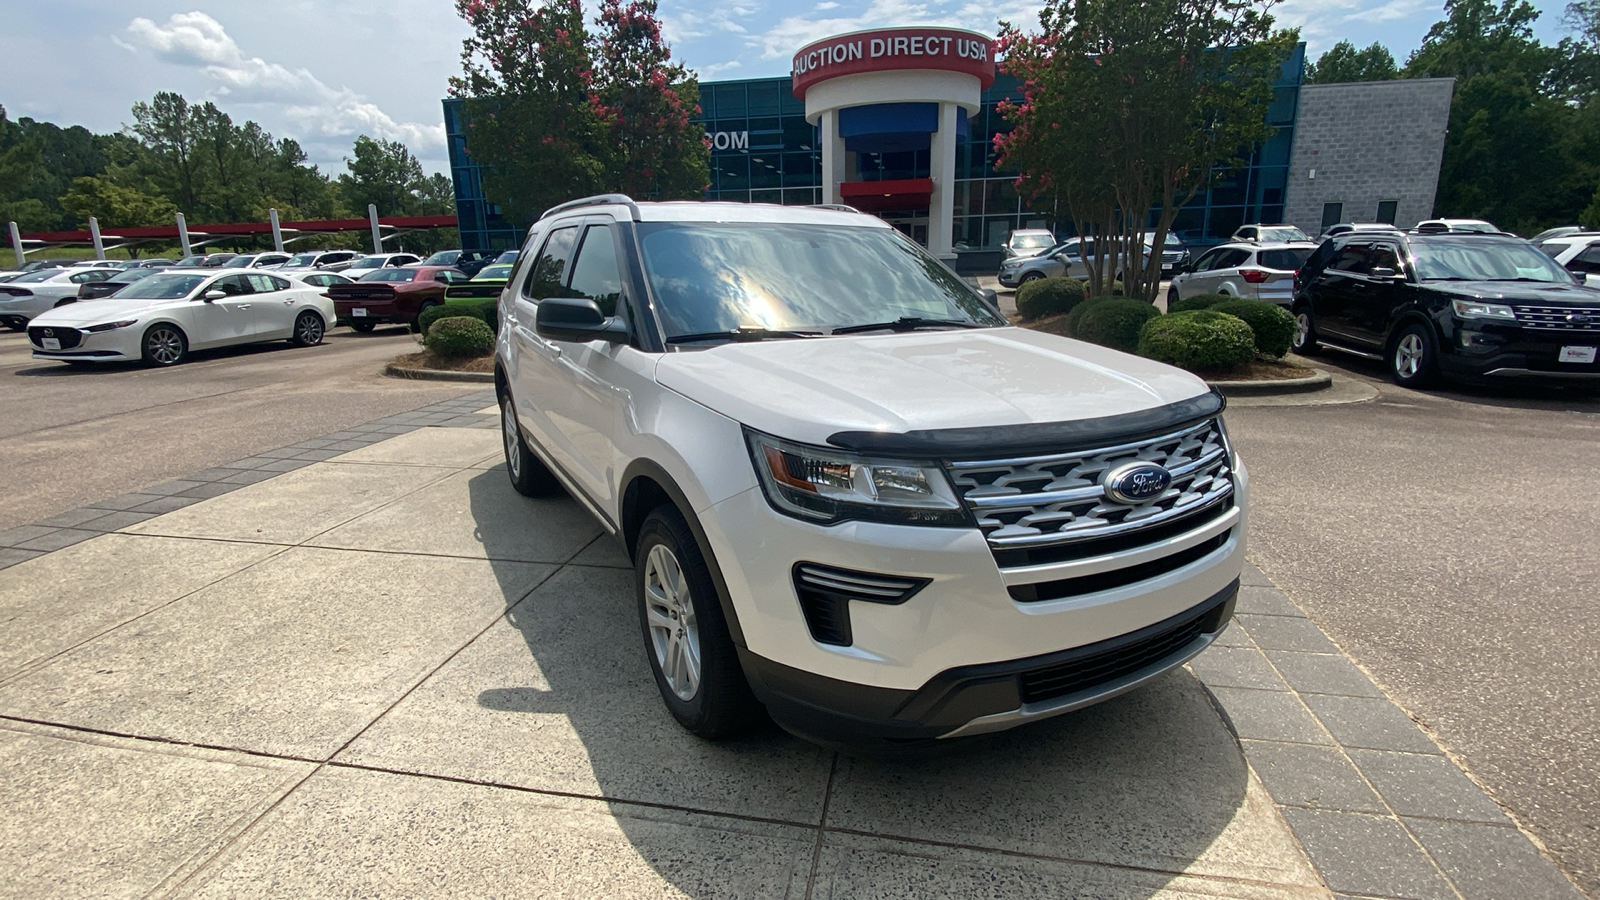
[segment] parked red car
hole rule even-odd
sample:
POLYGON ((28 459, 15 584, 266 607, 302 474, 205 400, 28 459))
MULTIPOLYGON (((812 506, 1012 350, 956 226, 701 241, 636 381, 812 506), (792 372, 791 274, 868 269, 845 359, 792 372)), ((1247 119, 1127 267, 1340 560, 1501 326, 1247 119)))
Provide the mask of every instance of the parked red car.
POLYGON ((349 325, 358 332, 371 332, 378 324, 395 323, 409 324, 415 329, 422 311, 443 302, 445 290, 449 285, 469 281, 469 276, 453 267, 416 267, 376 269, 352 284, 331 285, 326 295, 334 301, 338 323, 349 325))

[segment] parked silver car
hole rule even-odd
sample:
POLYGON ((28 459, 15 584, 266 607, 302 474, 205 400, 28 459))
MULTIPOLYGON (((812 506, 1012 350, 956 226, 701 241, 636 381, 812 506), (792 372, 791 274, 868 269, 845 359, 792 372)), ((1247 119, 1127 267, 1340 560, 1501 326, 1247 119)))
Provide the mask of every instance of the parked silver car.
MULTIPOLYGON (((1079 238, 1073 238, 1055 245, 1034 257, 1008 259, 1004 261, 998 274, 999 283, 1005 287, 1015 287, 1027 281, 1048 277, 1066 276, 1076 278, 1087 278, 1089 265, 1096 259, 1092 252, 1088 257, 1088 263, 1081 255, 1079 238)), ((1176 235, 1168 233, 1161 254, 1162 278, 1168 277, 1177 271, 1187 258, 1188 250, 1176 235)), ((1145 237, 1145 257, 1147 260, 1154 241, 1154 232, 1146 232, 1145 237)), ((1115 273, 1113 277, 1121 281, 1121 273, 1115 273)))
POLYGON ((80 268, 42 269, 24 274, 0 286, 0 324, 15 330, 22 330, 32 318, 56 306, 76 302, 80 285, 91 282, 105 281, 118 274, 119 270, 105 267, 86 267, 80 268))
POLYGON ((1001 249, 1003 261, 1018 258, 1027 258, 1039 255, 1055 246, 1057 242, 1053 234, 1048 229, 1019 229, 1009 233, 1001 249))
POLYGON ((1269 301, 1288 307, 1292 305, 1295 273, 1317 248, 1315 243, 1308 241, 1290 242, 1236 242, 1219 245, 1208 250, 1173 278, 1167 294, 1169 306, 1179 300, 1202 294, 1224 294, 1243 298, 1269 301))
POLYGON ((1232 235, 1231 240, 1235 242, 1300 242, 1312 240, 1307 234, 1296 226, 1280 224, 1257 224, 1241 225, 1232 235))

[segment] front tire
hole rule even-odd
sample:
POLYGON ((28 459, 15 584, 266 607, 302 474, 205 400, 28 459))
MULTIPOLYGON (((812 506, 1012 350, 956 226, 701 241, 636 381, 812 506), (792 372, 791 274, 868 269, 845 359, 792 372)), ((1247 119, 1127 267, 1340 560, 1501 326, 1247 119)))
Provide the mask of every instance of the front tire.
POLYGON ((1314 325, 1309 307, 1302 304, 1294 309, 1295 329, 1290 348, 1299 355, 1308 356, 1316 355, 1322 351, 1316 336, 1314 325))
POLYGON ((425 301, 418 309, 417 315, 410 323, 412 329, 415 333, 422 334, 421 317, 427 311, 440 305, 437 301, 425 301))
POLYGON ((646 654, 665 705, 682 727, 700 737, 713 741, 742 734, 761 720, 762 709, 745 680, 706 562, 689 526, 677 508, 667 503, 650 512, 641 527, 635 550, 636 587, 646 654))
POLYGON ((1029 272, 1020 280, 1019 284, 1025 284, 1031 282, 1041 280, 1046 276, 1039 272, 1029 272))
POLYGON ((543 497, 562 492, 562 487, 551 471, 532 453, 521 433, 516 420, 513 402, 509 393, 504 393, 500 400, 503 445, 508 474, 515 490, 524 496, 533 497, 543 497))
POLYGON ((293 345, 303 347, 316 345, 322 342, 325 331, 325 325, 320 315, 314 312, 307 311, 300 314, 295 321, 290 341, 293 345))
POLYGON ((1424 388, 1435 381, 1437 372, 1437 343, 1430 327, 1419 323, 1413 323, 1406 326, 1395 339, 1390 348, 1389 359, 1392 378, 1397 385, 1412 388, 1424 388))
POLYGON ((1170 286, 1167 295, 1167 311, 1171 312, 1173 306, 1181 301, 1181 296, 1176 286, 1170 286))
POLYGON ((141 344, 143 361, 148 365, 159 367, 168 367, 179 364, 187 358, 187 340, 182 331, 173 325, 162 323, 153 326, 145 332, 141 344))

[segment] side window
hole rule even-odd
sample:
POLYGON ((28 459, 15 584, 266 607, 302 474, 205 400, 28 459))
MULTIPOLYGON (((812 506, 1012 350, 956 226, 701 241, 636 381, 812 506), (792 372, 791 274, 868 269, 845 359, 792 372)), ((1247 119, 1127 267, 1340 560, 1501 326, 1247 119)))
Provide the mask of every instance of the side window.
POLYGON ((1566 266, 1568 270, 1580 274, 1600 274, 1600 245, 1593 245, 1575 257, 1566 266))
POLYGON ((525 298, 536 301, 548 297, 561 296, 568 266, 571 259, 577 234, 577 226, 568 226, 552 231, 523 285, 522 294, 525 298))
POLYGON ((611 228, 607 225, 591 225, 586 230, 574 265, 570 286, 570 295, 593 300, 605 315, 614 316, 622 288, 622 281, 611 228))
POLYGON ((1228 269, 1237 267, 1250 258, 1250 251, 1237 248, 1226 251, 1220 255, 1215 265, 1217 269, 1228 269))
POLYGON ((288 285, 271 276, 260 274, 250 274, 243 277, 248 281, 254 293, 269 293, 284 289, 288 285))
POLYGON ((230 296, 239 296, 246 295, 252 292, 244 275, 231 275, 219 279, 212 283, 207 290, 220 290, 230 296))
POLYGON ((1389 244, 1377 244, 1372 247, 1370 268, 1387 267, 1398 273, 1405 270, 1397 247, 1389 244))
POLYGON ((1199 272, 1208 271, 1215 268, 1215 264, 1222 251, 1219 249, 1213 249, 1202 255, 1196 262, 1194 266, 1194 271, 1199 272))
POLYGON ((1371 260, 1371 246, 1366 244, 1348 244, 1337 251, 1333 259, 1328 265, 1329 269, 1358 274, 1364 274, 1370 271, 1372 265, 1371 260))
POLYGON ((447 270, 442 270, 434 272, 433 281, 449 284, 453 281, 452 274, 447 270))
POLYGON ((1239 237, 1240 240, 1252 241, 1257 239, 1258 235, 1256 229, 1252 227, 1247 227, 1240 230, 1239 237))

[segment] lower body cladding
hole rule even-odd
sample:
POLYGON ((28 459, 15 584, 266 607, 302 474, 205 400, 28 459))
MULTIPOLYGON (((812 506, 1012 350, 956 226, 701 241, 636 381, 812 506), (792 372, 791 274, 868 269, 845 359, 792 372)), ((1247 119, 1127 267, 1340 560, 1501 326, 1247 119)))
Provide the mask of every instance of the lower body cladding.
POLYGON ((772 511, 758 489, 723 501, 702 519, 733 600, 743 638, 739 656, 752 688, 779 724, 814 741, 844 745, 899 744, 993 732, 1078 709, 1126 692, 1186 662, 1212 643, 1231 620, 1245 548, 1246 474, 1236 472, 1236 491, 1221 514, 1195 515, 1198 525, 1138 548, 1065 562, 1002 570, 977 529, 942 529, 854 522, 828 527, 812 526, 772 511))

